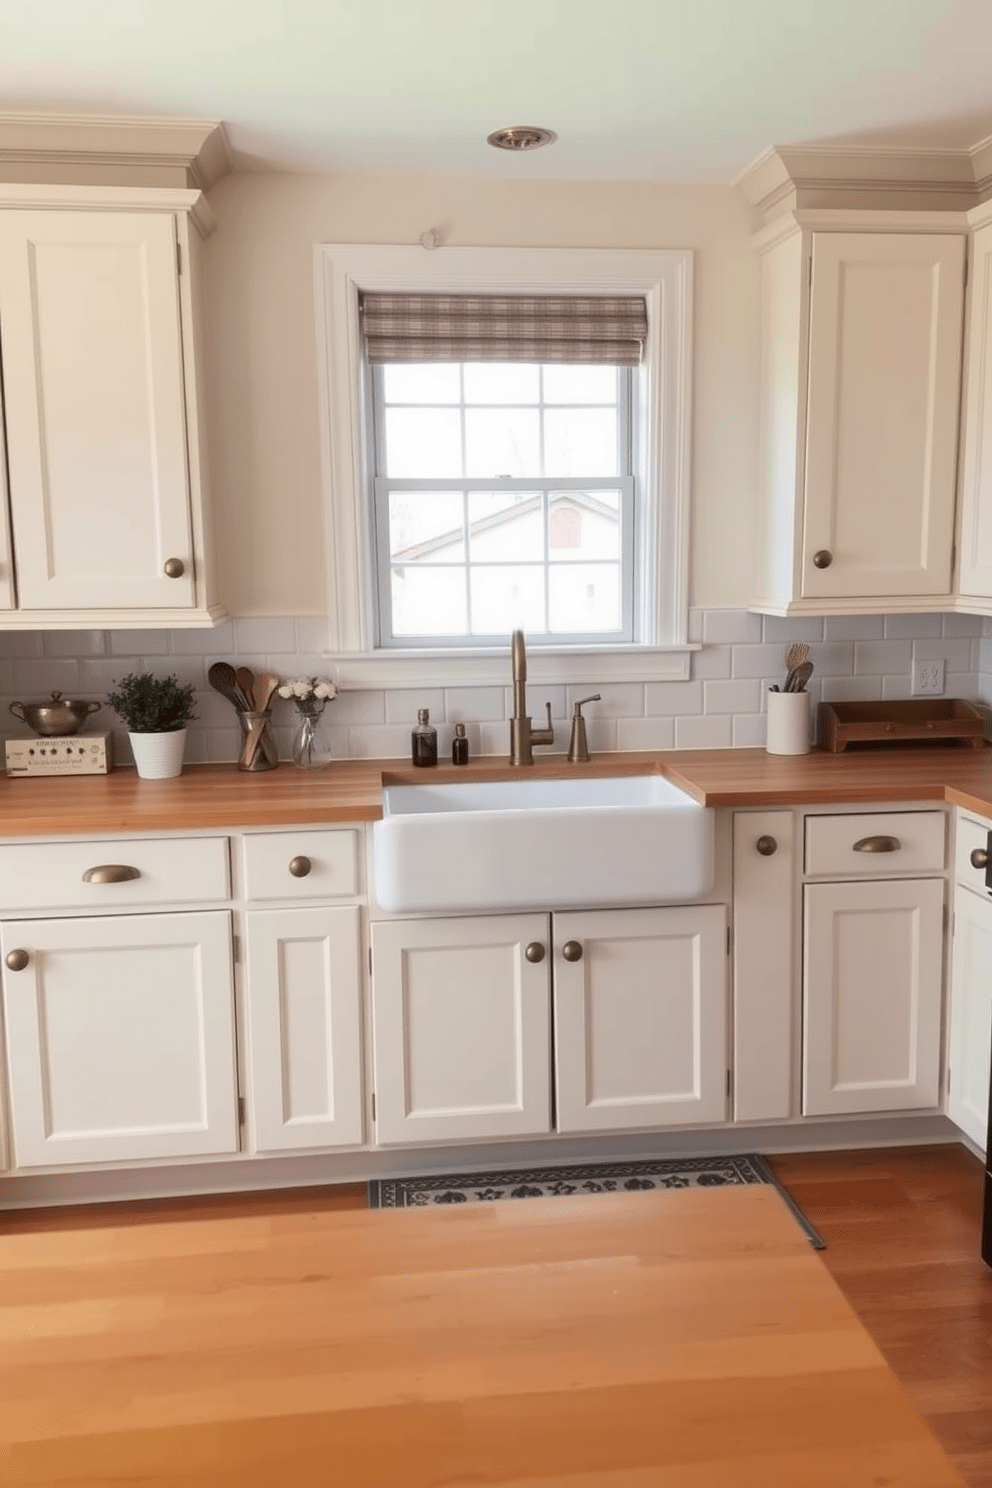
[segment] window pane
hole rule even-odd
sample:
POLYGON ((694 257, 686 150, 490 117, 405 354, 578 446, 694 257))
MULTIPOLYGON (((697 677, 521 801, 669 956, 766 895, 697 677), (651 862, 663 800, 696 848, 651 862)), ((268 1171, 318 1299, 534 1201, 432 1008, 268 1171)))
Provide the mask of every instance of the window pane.
POLYGON ((415 409, 386 408, 385 420, 386 474, 396 478, 456 479, 462 475, 460 415, 457 410, 422 408, 415 409))
POLYGON ((431 493, 423 492, 391 492, 389 496, 389 541, 390 557, 393 562, 464 562, 465 554, 463 523, 463 495, 458 492, 431 493))
POLYGON ((545 441, 545 474, 550 477, 580 477, 618 475, 617 416, 615 409, 556 409, 546 411, 544 417, 545 441))
POLYGON ((498 493, 470 493, 469 501, 470 556, 473 563, 499 561, 542 561, 544 557, 544 501, 541 493, 517 493, 501 500, 498 493))
POLYGON ((504 409, 470 409, 465 413, 466 443, 466 475, 475 478, 489 478, 503 476, 526 478, 540 475, 539 416, 537 410, 508 408, 504 409))
POLYGON ((451 636, 465 636, 467 623, 464 568, 418 566, 394 567, 391 574, 392 614, 393 632, 397 637, 422 635, 451 636))
POLYGON ((545 570, 541 567, 501 566, 473 569, 471 573, 472 635, 507 634, 517 627, 533 632, 546 632, 543 587, 545 570))
POLYGON ((458 404, 461 396, 459 364, 409 363, 405 364, 385 364, 382 369, 385 403, 458 404))
POLYGON ((608 633, 621 631, 620 580, 619 565, 599 564, 554 566, 549 573, 549 603, 550 631, 560 634, 590 632, 608 633))
POLYGON ((567 364, 545 364, 543 368, 544 380, 544 398, 547 403, 598 404, 615 404, 618 396, 618 376, 616 367, 567 364))
POLYGON ((465 402, 476 404, 536 404, 539 399, 539 367, 535 364, 465 363, 464 370, 465 402))
POLYGON ((570 563, 587 561, 591 559, 619 559, 621 551, 620 534, 620 493, 598 490, 593 492, 553 494, 550 499, 548 526, 549 540, 549 557, 552 563, 570 563))

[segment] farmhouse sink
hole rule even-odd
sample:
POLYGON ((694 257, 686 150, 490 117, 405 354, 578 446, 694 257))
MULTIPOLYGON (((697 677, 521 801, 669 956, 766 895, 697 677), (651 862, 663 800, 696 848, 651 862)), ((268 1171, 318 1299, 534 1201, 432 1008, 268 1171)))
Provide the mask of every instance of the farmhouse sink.
POLYGON ((621 777, 488 781, 387 786, 383 793, 384 816, 372 828, 373 878, 378 905, 388 912, 491 911, 624 906, 687 902, 706 894, 712 886, 714 870, 714 812, 659 775, 621 777))

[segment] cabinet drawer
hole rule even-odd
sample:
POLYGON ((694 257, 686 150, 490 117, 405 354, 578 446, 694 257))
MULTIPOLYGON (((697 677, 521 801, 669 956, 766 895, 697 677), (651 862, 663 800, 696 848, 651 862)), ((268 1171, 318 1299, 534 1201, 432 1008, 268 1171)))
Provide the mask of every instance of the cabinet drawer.
POLYGON ((971 853, 976 850, 988 851, 989 823, 959 815, 956 827, 955 856, 955 880, 963 886, 985 895, 989 893, 986 882, 986 869, 973 866, 970 860, 971 853))
POLYGON ((244 861, 246 896, 252 899, 355 898, 359 892, 357 833, 353 830, 296 831, 248 835, 244 839, 244 861))
POLYGON ((841 875, 847 877, 885 877, 908 872, 940 872, 944 869, 945 847, 945 814, 937 811, 806 816, 805 871, 811 875, 841 875), (890 843, 890 850, 871 850, 867 844, 874 841, 890 843))
POLYGON ((6 915, 12 911, 123 908, 223 900, 229 898, 229 854, 227 837, 122 840, 64 840, 57 843, 20 843, 0 848, 0 902, 6 915), (102 866, 133 870, 119 881, 86 881, 84 874, 102 866))

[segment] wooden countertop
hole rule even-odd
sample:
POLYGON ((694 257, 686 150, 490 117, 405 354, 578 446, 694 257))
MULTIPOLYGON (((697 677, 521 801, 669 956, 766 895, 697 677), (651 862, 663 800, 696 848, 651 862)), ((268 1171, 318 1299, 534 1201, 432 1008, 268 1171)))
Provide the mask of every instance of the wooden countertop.
MULTIPOLYGON (((311 775, 284 764, 271 772, 240 772, 235 765, 189 765, 176 780, 142 781, 131 768, 118 769, 107 776, 60 778, 0 778, 0 836, 50 835, 359 822, 380 818, 382 783, 518 778, 521 773, 501 757, 483 757, 460 769, 445 763, 433 770, 416 769, 403 760, 343 760, 311 775)), ((526 773, 533 777, 574 777, 659 772, 707 806, 744 807, 946 800, 992 817, 992 748, 890 748, 833 753, 817 751, 798 757, 768 755, 762 748, 603 754, 582 766, 569 766, 564 755, 543 756, 526 773)))

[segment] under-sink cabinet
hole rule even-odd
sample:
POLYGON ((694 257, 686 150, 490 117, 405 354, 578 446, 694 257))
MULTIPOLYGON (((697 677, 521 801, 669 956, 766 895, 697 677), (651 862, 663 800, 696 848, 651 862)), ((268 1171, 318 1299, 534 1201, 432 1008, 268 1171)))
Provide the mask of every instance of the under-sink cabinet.
POLYGON ((989 1121, 990 1065, 992 1042, 992 879, 987 868, 992 821, 959 810, 956 827, 955 878, 949 1032, 948 1115, 982 1152, 986 1147, 989 1121))
POLYGON ((669 1127, 723 1122, 727 1104, 727 920, 724 905, 378 921, 371 928, 376 1141, 383 1144, 409 1144, 669 1127))
POLYGON ((229 1154, 238 1151, 237 1086, 227 840, 222 838, 29 844, 0 849, 0 898, 5 914, 0 930, 12 1164, 40 1168, 229 1154))

